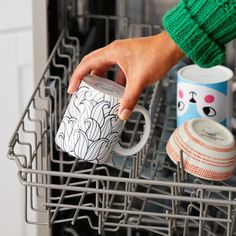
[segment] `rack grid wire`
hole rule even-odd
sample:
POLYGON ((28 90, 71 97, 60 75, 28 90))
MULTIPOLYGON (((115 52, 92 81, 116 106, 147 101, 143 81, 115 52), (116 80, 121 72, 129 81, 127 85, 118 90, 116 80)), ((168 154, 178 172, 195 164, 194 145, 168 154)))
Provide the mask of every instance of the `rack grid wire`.
MULTIPOLYGON (((132 235, 132 231, 138 230, 156 235, 168 236, 173 235, 232 236, 236 235, 236 178, 235 174, 230 180, 222 182, 206 181, 185 173, 181 160, 176 166, 166 154, 165 147, 168 139, 175 128, 175 92, 176 88, 175 73, 179 67, 184 66, 187 62, 183 61, 179 64, 160 82, 145 89, 138 102, 149 110, 152 123, 152 130, 148 141, 144 148, 135 156, 119 156, 115 155, 105 164, 101 165, 93 164, 76 159, 60 151, 54 142, 54 138, 70 97, 66 92, 70 76, 81 58, 86 47, 93 35, 93 31, 89 34, 87 42, 82 47, 78 38, 70 36, 68 29, 64 29, 61 34, 51 54, 44 72, 30 99, 9 143, 8 157, 15 162, 18 168, 18 177, 25 190, 25 221, 31 224, 48 225, 67 222, 73 225, 86 221, 90 228, 101 234, 108 232, 117 232, 122 229, 127 230, 127 235, 132 235), (44 217, 45 221, 30 218, 30 212, 36 212, 44 217)), ((161 27, 157 25, 137 24, 125 17, 87 15, 81 16, 88 26, 91 19, 104 22, 105 30, 105 45, 110 42, 110 28, 115 26, 115 39, 156 34, 161 31, 161 27)), ((139 114, 133 114, 126 123, 120 142, 125 147, 130 147, 137 143, 143 131, 144 125, 143 117, 139 114)), ((117 68, 113 68, 110 72, 113 78, 117 68)))

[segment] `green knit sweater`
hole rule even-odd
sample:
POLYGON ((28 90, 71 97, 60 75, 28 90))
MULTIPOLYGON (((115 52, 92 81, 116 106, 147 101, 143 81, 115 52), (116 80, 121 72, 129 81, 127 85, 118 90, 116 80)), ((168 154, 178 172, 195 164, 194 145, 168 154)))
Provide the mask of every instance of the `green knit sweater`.
POLYGON ((175 7, 166 13, 163 18, 163 24, 165 29, 178 46, 197 64, 202 67, 209 67, 220 64, 225 60, 225 44, 227 43, 236 37, 236 0, 180 0, 176 7, 175 7))

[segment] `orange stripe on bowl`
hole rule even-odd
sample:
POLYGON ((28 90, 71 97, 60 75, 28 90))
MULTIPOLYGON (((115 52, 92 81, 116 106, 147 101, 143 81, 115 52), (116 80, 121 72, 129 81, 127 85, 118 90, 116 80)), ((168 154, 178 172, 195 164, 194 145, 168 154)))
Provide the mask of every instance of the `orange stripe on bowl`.
POLYGON ((197 161, 214 166, 216 166, 222 167, 220 166, 228 167, 234 165, 236 161, 236 156, 224 159, 222 158, 217 158, 203 154, 190 147, 188 144, 184 142, 177 131, 175 133, 174 131, 173 137, 175 142, 178 147, 187 153, 191 155, 191 158, 195 159, 197 161), (223 160, 225 161, 223 162, 219 162, 223 160), (200 159, 193 158, 196 157, 200 159))
MULTIPOLYGON (((225 173, 213 171, 201 168, 191 164, 185 160, 183 160, 184 170, 189 173, 195 175, 196 175, 199 177, 212 180, 223 180, 227 179, 232 176, 232 171, 230 172, 225 172, 225 173)), ((167 148, 167 153, 172 161, 176 164, 180 161, 179 155, 176 153, 169 141, 167 144, 166 150, 167 148)))

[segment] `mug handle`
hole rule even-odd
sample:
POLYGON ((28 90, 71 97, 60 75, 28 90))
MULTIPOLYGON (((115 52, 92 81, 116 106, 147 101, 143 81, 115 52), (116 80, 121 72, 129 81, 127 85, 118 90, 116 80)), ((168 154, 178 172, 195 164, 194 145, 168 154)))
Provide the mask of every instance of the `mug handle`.
POLYGON ((139 105, 134 106, 134 110, 143 114, 145 121, 144 131, 143 135, 138 144, 137 143, 134 147, 128 148, 123 148, 119 143, 114 147, 114 151, 119 154, 125 156, 131 156, 137 153, 143 148, 147 141, 149 137, 151 130, 151 120, 148 111, 143 107, 139 105))

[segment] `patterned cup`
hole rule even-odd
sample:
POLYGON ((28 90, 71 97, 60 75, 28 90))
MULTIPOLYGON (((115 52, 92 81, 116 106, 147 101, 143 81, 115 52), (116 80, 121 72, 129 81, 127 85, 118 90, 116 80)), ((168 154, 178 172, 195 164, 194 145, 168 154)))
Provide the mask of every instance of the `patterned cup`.
POLYGON ((142 149, 147 141, 151 130, 151 121, 147 110, 139 105, 135 106, 134 111, 140 112, 144 115, 145 123, 144 132, 142 138, 136 146, 129 148, 125 148, 121 147, 118 141, 124 127, 124 122, 118 118, 117 113, 121 98, 124 92, 124 88, 120 85, 110 80, 92 75, 87 75, 81 83, 78 92, 72 95, 72 96, 61 123, 57 132, 55 139, 56 144, 64 151, 80 159, 95 163, 102 163, 111 157, 113 151, 121 155, 128 156, 134 155, 142 149))
POLYGON ((195 118, 184 123, 173 132, 167 144, 166 149, 168 155, 174 163, 181 162, 181 150, 183 154, 183 167, 185 171, 193 175, 204 179, 218 181, 224 180, 229 178, 232 176, 236 163, 236 152, 234 136, 232 134, 227 128, 215 121, 201 118, 195 118))

